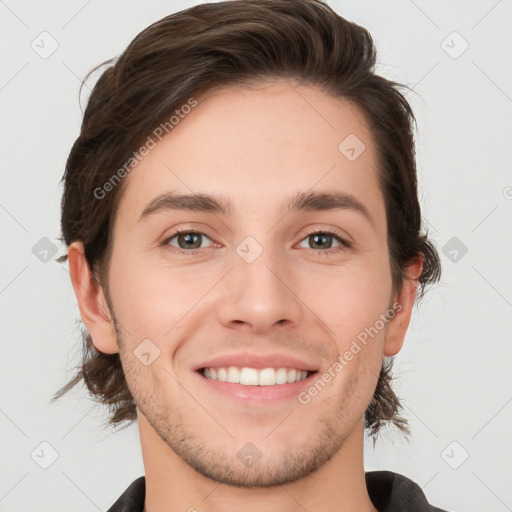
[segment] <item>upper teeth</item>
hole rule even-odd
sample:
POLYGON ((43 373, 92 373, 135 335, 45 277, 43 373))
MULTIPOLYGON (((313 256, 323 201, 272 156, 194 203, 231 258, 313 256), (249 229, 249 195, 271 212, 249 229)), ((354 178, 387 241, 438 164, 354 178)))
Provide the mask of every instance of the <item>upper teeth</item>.
POLYGON ((204 373, 205 377, 225 382, 236 383, 247 385, 270 385, 291 383, 303 380, 307 377, 307 371, 294 369, 280 368, 272 368, 256 369, 248 367, 242 367, 228 366, 230 367, 205 368, 204 373))

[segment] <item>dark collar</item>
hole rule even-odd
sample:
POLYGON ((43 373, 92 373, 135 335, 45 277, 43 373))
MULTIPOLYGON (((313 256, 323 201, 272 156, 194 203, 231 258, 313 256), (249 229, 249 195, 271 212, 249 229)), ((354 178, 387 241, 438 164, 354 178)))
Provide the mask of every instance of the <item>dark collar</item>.
POLYGON ((411 511, 420 512, 447 512, 429 504, 425 495, 419 485, 403 475, 389 471, 382 470, 380 471, 365 472, 366 483, 369 496, 372 502, 379 512, 407 512, 411 511))
MULTIPOLYGON (((420 486, 403 475, 389 471, 373 471, 365 473, 366 483, 370 499, 379 512, 447 512, 429 504, 420 486)), ((135 479, 107 512, 143 512, 145 496, 145 476, 135 479)))

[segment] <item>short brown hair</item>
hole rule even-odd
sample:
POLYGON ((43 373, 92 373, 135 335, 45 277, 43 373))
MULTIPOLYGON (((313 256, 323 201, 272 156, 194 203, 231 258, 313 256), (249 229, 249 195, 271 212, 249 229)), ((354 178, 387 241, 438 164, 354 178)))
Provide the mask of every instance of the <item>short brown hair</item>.
MULTIPOLYGON (((424 269, 418 279, 420 286, 418 298, 422 298, 426 285, 440 280, 440 258, 434 245, 422 231, 421 214, 418 199, 413 127, 414 115, 398 84, 375 73, 376 52, 372 38, 366 29, 341 17, 321 0, 233 0, 199 5, 163 18, 139 33, 118 59, 109 60, 91 71, 107 66, 95 85, 85 111, 80 133, 71 150, 66 164, 62 205, 62 240, 68 245, 78 240, 83 242, 86 258, 92 273, 108 294, 107 279, 111 251, 113 220, 126 180, 111 190, 107 200, 97 199, 95 192, 129 159, 149 134, 194 94, 227 85, 242 85, 261 80, 283 79, 318 87, 333 97, 352 102, 364 116, 376 143, 378 163, 378 177, 386 208, 390 265, 395 293, 402 287, 406 265, 421 255, 424 269)), ((72 379, 56 393, 53 399, 59 398, 82 380, 95 400, 110 407, 109 424, 115 425, 136 420, 135 403, 127 385, 119 354, 103 354, 94 347, 89 332, 83 331, 82 362, 72 379)), ((374 396, 365 413, 365 425, 373 439, 384 424, 392 421, 405 435, 410 433, 407 420, 397 415, 402 407, 391 386, 392 359, 384 359, 374 396)), ((64 262, 68 256, 64 255, 57 261, 64 262)))

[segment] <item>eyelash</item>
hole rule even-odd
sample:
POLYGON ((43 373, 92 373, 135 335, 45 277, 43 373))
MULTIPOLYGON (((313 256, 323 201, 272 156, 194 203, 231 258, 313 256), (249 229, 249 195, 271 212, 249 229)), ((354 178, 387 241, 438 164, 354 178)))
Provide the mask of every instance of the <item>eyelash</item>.
MULTIPOLYGON (((339 235, 336 231, 328 229, 322 230, 314 230, 307 233, 301 241, 315 234, 327 234, 332 235, 342 246, 332 249, 320 250, 310 249, 323 255, 330 255, 339 251, 352 248, 352 244, 344 238, 339 235)), ((181 234, 198 234, 209 238, 207 235, 201 232, 188 229, 179 229, 174 231, 172 235, 166 238, 161 245, 164 246, 173 252, 179 254, 193 255, 201 249, 193 249, 185 250, 168 245, 170 241, 181 234)))

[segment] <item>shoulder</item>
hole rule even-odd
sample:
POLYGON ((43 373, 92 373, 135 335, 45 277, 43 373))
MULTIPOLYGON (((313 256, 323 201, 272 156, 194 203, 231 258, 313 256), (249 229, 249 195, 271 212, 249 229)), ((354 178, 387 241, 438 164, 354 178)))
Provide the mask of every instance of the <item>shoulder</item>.
POLYGON ((449 512, 429 504, 423 491, 419 485, 410 479, 401 474, 383 470, 381 471, 373 471, 365 473, 366 483, 370 498, 379 512, 405 512, 411 510, 418 512, 449 512))
POLYGON ((143 512, 145 499, 145 476, 141 476, 132 482, 107 512, 143 512))

